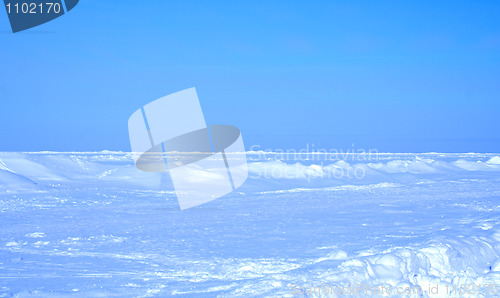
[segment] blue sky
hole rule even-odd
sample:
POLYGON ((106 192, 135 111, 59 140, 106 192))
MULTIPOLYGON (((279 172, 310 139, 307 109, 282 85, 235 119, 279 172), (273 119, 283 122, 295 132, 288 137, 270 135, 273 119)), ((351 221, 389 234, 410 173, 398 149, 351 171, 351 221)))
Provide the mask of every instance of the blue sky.
POLYGON ((141 106, 164 95, 196 86, 208 124, 233 124, 241 129, 247 149, 256 144, 264 148, 303 148, 309 143, 318 148, 375 148, 382 152, 500 152, 500 99, 500 1, 153 1, 110 1, 84 0, 68 14, 48 23, 24 32, 11 34, 6 11, 0 11, 0 99, 2 113, 0 119, 0 151, 27 151, 50 150, 59 151, 130 150, 127 127, 128 117, 141 106))

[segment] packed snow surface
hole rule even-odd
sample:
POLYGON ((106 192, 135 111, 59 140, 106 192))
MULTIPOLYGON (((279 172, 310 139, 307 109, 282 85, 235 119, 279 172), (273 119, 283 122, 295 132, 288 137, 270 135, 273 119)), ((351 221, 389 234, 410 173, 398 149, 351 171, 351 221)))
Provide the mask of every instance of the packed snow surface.
POLYGON ((237 296, 362 296, 373 294, 389 296, 500 296, 500 154, 440 154, 380 154, 369 156, 363 154, 290 156, 259 152, 248 152, 249 178, 243 186, 226 197, 180 212, 168 173, 145 173, 135 169, 131 153, 105 151, 87 153, 69 152, 0 153, 0 297, 58 296, 124 296, 137 297, 178 295, 188 297, 237 296))

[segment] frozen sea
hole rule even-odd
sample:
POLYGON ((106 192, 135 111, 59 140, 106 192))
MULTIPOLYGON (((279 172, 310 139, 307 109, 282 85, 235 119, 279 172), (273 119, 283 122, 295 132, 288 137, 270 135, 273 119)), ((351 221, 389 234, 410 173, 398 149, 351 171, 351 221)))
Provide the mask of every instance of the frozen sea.
POLYGON ((500 295, 500 154, 465 153, 461 154, 380 154, 367 158, 359 153, 339 156, 315 155, 293 159, 270 153, 248 152, 250 178, 241 188, 219 199, 181 212, 168 173, 146 173, 136 170, 131 153, 102 151, 86 153, 72 152, 0 153, 0 297, 92 297, 115 296, 136 297, 163 296, 197 297, 272 296, 364 296, 375 294, 390 296, 478 296, 491 297, 500 295))

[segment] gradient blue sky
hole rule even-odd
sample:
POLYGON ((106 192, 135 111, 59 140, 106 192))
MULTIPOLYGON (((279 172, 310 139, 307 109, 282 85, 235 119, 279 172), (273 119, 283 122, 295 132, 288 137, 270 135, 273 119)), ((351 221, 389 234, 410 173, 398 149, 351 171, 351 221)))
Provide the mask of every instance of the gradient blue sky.
POLYGON ((264 148, 303 148, 309 143, 318 148, 373 148, 387 152, 500 152, 500 1, 137 1, 116 1, 82 0, 78 6, 66 15, 46 24, 21 33, 11 34, 5 9, 0 11, 0 151, 57 151, 130 150, 127 127, 128 117, 141 106, 162 96, 190 87, 196 87, 208 124, 233 124, 241 129, 247 149, 256 144, 264 148))

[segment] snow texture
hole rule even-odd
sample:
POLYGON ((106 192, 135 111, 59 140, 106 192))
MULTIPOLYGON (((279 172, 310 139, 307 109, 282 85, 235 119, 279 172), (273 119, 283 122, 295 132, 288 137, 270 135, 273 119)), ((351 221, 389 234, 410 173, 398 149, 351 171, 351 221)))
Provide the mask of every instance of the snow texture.
POLYGON ((139 297, 176 295, 189 297, 236 296, 361 296, 380 294, 380 289, 392 289, 396 297, 396 289, 406 289, 411 297, 466 296, 498 297, 500 284, 500 154, 378 154, 376 160, 352 154, 337 158, 320 157, 281 161, 276 154, 249 153, 249 179, 243 186, 225 197, 185 211, 180 212, 168 173, 143 173, 134 168, 132 153, 102 151, 86 153, 65 152, 0 153, 0 297, 128 296, 139 297))

